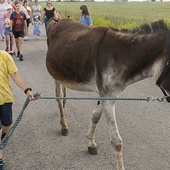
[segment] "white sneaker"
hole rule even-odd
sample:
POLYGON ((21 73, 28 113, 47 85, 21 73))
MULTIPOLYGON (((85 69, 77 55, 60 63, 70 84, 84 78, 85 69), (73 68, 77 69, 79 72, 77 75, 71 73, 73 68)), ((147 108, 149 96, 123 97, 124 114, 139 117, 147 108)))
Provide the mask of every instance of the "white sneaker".
POLYGON ((24 38, 24 41, 28 41, 29 39, 26 35, 24 38))

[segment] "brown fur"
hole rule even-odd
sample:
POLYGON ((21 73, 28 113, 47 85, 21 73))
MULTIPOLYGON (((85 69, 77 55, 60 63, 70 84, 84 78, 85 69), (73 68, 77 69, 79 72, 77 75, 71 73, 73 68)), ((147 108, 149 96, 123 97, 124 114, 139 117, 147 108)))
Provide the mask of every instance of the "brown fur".
MULTIPOLYGON (((47 63, 47 68, 50 73, 55 79, 78 83, 84 83, 89 81, 92 76, 95 76, 97 70, 98 76, 100 76, 109 63, 115 70, 118 73, 125 69, 123 74, 121 78, 124 81, 128 81, 136 76, 146 69, 150 70, 154 63, 162 58, 162 55, 165 50, 166 44, 165 38, 166 36, 167 30, 148 35, 149 34, 142 34, 126 33, 120 32, 111 28, 102 26, 98 27, 87 27, 80 24, 69 19, 63 19, 57 23, 53 21, 52 28, 51 32, 49 34, 47 42, 48 42, 47 63)), ((100 84, 103 82, 99 82, 99 86, 100 84)))
MULTIPOLYGON (((80 91, 93 91, 99 93, 99 97, 118 97, 121 91, 122 91, 129 85, 145 78, 155 76, 156 80, 167 66, 166 63, 170 60, 170 56, 167 55, 166 39, 168 30, 165 23, 162 20, 151 24, 152 25, 145 24, 132 30, 119 30, 105 26, 91 27, 84 26, 70 19, 61 19, 58 23, 53 20, 49 23, 49 30, 47 42, 48 46, 46 61, 46 65, 50 75, 54 78, 56 86, 56 96, 61 96, 61 85, 65 90, 65 87, 80 91)), ((94 111, 92 120, 87 135, 89 142, 90 153, 97 154, 97 147, 93 137, 96 126, 103 112, 105 113, 111 136, 111 143, 116 155, 118 170, 124 170, 124 167, 122 153, 123 143, 118 130, 115 115, 115 101, 107 101, 101 100, 98 108, 94 111)), ((67 124, 64 113, 65 100, 62 106, 61 100, 57 100, 59 104, 61 119, 62 133, 65 135, 68 131, 67 124)), ((170 93, 170 73, 168 73, 161 85, 166 91, 170 93)), ((64 95, 66 95, 66 91, 64 91, 64 95)))

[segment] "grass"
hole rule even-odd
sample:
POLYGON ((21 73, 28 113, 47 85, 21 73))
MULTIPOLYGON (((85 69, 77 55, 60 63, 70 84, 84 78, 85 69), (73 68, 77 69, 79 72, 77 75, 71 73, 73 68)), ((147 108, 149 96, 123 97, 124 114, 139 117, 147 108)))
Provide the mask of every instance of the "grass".
MULTIPOLYGON (((127 2, 129 3, 121 2, 53 2, 54 7, 57 9, 63 19, 69 15, 73 19, 79 22, 80 13, 80 9, 79 9, 82 4, 86 4, 88 7, 93 20, 93 25, 97 26, 100 25, 106 25, 111 26, 115 28, 121 29, 122 28, 132 28, 143 23, 147 22, 157 21, 155 20, 164 19, 167 23, 170 28, 170 2, 127 2)), ((45 6, 45 2, 40 4, 44 7, 45 6)))

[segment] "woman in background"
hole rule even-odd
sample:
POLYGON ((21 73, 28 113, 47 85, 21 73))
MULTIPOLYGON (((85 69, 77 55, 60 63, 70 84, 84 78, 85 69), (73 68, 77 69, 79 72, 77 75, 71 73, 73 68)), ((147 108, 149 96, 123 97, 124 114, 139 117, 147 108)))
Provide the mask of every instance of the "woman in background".
POLYGON ((56 17, 56 19, 60 19, 60 15, 58 14, 56 10, 53 6, 51 1, 47 1, 46 6, 44 9, 43 15, 46 32, 46 36, 47 34, 47 29, 48 21, 51 19, 49 18, 56 17))
MULTIPOLYGON (((35 16, 39 16, 39 18, 40 20, 43 20, 42 15, 43 15, 43 11, 41 5, 39 5, 38 0, 35 0, 35 4, 32 6, 32 21, 33 21, 33 20, 35 16)), ((32 23, 34 23, 32 22, 32 23)))
POLYGON ((27 29, 24 34, 24 41, 25 41, 29 40, 28 33, 29 25, 32 21, 32 14, 31 9, 29 5, 29 1, 28 0, 24 0, 23 3, 23 5, 21 7, 21 11, 23 11, 25 13, 26 17, 27 29))
POLYGON ((81 14, 80 19, 80 23, 87 26, 92 26, 92 19, 88 10, 87 6, 85 5, 83 5, 81 6, 80 7, 81 14))

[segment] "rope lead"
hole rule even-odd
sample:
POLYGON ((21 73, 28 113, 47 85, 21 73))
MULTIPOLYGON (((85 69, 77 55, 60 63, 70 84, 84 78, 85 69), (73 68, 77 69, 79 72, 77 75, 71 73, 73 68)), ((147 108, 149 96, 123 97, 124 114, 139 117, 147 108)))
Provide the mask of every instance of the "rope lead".
MULTIPOLYGON (((86 98, 70 97, 41 97, 40 93, 37 93, 33 96, 37 99, 57 99, 78 100, 119 100, 123 101, 121 100, 138 101, 148 101, 146 102, 156 101, 163 102, 165 100, 170 100, 170 97, 169 96, 165 96, 161 98, 148 97, 144 98, 86 98)), ((6 146, 8 141, 12 135, 14 131, 18 125, 22 118, 24 113, 24 111, 28 105, 30 101, 29 102, 29 98, 27 98, 20 113, 15 122, 9 131, 5 136, 1 142, 0 145, 0 149, 4 149, 6 146)))

